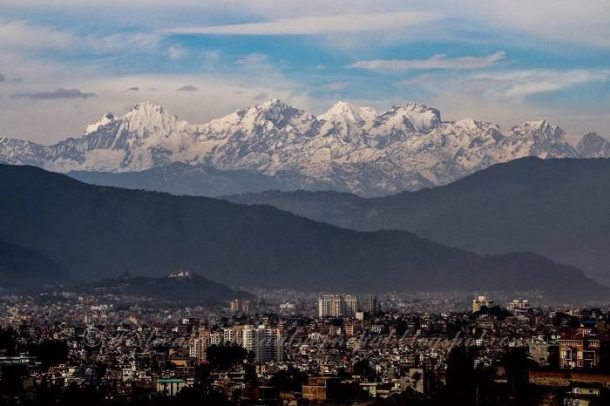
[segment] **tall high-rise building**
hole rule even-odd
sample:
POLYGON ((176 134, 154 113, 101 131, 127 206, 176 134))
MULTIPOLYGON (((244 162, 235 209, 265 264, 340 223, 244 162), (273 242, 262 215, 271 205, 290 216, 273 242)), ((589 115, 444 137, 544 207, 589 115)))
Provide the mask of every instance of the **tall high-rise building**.
POLYGON ((283 359, 283 329, 280 327, 271 327, 263 325, 256 326, 252 325, 237 325, 223 329, 223 343, 233 343, 238 345, 249 351, 254 352, 257 361, 267 361, 271 360, 280 361, 283 359))
POLYGON ((239 325, 228 327, 223 329, 223 343, 234 343, 244 348, 249 351, 254 351, 254 339, 255 325, 239 325))
POLYGON ((234 314, 237 313, 250 314, 252 309, 251 303, 249 300, 239 299, 238 298, 231 300, 229 303, 229 312, 234 314))
POLYGON ((223 341, 223 333, 219 331, 213 331, 215 332, 210 332, 209 337, 210 346, 211 345, 220 345, 223 341))
POLYGON ((319 297, 318 304, 318 311, 319 317, 337 317, 341 316, 345 314, 345 303, 343 298, 339 295, 323 295, 319 297))
POLYGON ((256 356, 256 361, 269 361, 273 360, 278 362, 283 360, 283 329, 280 327, 270 327, 263 325, 259 325, 256 331, 255 342, 255 347, 254 351, 256 356))
POLYGON ((380 309, 378 299, 376 295, 368 295, 365 299, 363 309, 366 312, 372 315, 379 313, 380 309))
POLYGON ((353 295, 347 295, 344 297, 345 309, 345 315, 348 316, 353 317, 358 312, 359 302, 357 297, 353 295))
POLYGON ((224 342, 229 342, 236 343, 241 340, 237 339, 237 334, 240 333, 239 331, 234 328, 226 328, 222 330, 223 337, 222 340, 224 342))
POLYGON ((231 313, 235 313, 239 312, 240 308, 240 304, 239 299, 234 299, 229 302, 229 312, 231 313))
POLYGON ((251 325, 244 325, 241 334, 241 342, 238 342, 242 347, 249 351, 254 351, 256 343, 256 330, 255 326, 251 325))
POLYGON ((205 337, 197 337, 190 340, 189 346, 189 357, 199 359, 205 359, 206 357, 207 342, 205 337))
POLYGON ((241 303, 241 310, 244 314, 248 315, 251 313, 252 309, 251 302, 248 300, 242 300, 241 303))
POLYGON ((206 360, 206 350, 210 345, 219 344, 222 340, 219 339, 217 332, 212 332, 205 330, 200 330, 198 334, 194 337, 190 339, 189 346, 189 358, 195 358, 201 360, 206 360))
POLYGON ((326 317, 330 312, 330 296, 326 295, 323 295, 319 297, 318 302, 318 313, 319 317, 326 317))

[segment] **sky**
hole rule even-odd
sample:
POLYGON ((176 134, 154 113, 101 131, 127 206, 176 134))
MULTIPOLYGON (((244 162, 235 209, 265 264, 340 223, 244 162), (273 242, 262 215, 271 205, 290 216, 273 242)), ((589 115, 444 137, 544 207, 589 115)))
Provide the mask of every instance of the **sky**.
POLYGON ((414 101, 439 108, 445 120, 469 117, 500 124, 505 129, 529 119, 547 119, 565 129, 573 139, 593 130, 610 139, 610 2, 603 0, 574 1, 558 0, 429 0, 425 1, 393 0, 222 0, 218 1, 196 0, 133 0, 124 3, 94 0, 0 0, 0 135, 47 143, 82 134, 87 124, 98 120, 106 111, 122 114, 134 103, 151 100, 187 121, 201 123, 274 97, 318 115, 340 100, 384 110, 394 105, 414 101))

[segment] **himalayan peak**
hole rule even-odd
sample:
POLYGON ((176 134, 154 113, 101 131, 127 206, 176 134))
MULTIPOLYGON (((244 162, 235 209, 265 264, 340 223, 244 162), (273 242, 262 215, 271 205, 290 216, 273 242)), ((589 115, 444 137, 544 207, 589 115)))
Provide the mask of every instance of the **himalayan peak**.
POLYGON ((60 172, 79 171, 128 172, 163 167, 175 163, 210 166, 222 170, 248 169, 268 176, 297 178, 299 187, 306 189, 326 189, 346 191, 368 196, 385 194, 446 184, 494 164, 528 156, 545 158, 610 157, 610 143, 598 134, 588 134, 574 147, 568 143, 563 130, 545 120, 529 121, 505 130, 494 124, 468 118, 456 121, 443 121, 439 110, 417 103, 395 106, 384 112, 339 101, 324 113, 317 116, 289 105, 276 98, 264 103, 237 111, 204 124, 193 124, 180 120, 160 106, 147 102, 134 105, 121 117, 108 113, 97 122, 89 125, 81 137, 68 139, 48 146, 21 140, 0 137, 0 162, 33 165, 60 172))

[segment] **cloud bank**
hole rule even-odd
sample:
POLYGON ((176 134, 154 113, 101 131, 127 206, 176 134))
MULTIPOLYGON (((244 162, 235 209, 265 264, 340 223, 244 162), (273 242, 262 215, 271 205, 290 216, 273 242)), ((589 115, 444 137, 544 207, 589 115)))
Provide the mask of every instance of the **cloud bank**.
POLYGON ((90 92, 84 92, 78 89, 70 88, 71 89, 63 88, 59 88, 52 91, 31 92, 15 93, 10 96, 13 98, 26 98, 32 100, 41 100, 64 99, 86 99, 98 96, 94 93, 90 92))
POLYGON ((195 91, 199 90, 199 88, 193 85, 184 85, 186 86, 182 86, 175 90, 180 91, 195 91))
POLYGON ((165 30, 164 33, 175 34, 253 35, 316 35, 342 33, 376 31, 384 31, 428 23, 439 18, 432 13, 414 12, 393 12, 389 13, 345 14, 283 18, 276 19, 269 21, 250 23, 176 28, 165 30))
POLYGON ((411 70, 434 69, 475 69, 490 68, 506 58, 505 52, 500 51, 484 57, 467 56, 452 58, 447 58, 445 54, 439 54, 427 59, 397 60, 398 59, 381 59, 358 61, 346 67, 380 71, 400 71, 411 70))

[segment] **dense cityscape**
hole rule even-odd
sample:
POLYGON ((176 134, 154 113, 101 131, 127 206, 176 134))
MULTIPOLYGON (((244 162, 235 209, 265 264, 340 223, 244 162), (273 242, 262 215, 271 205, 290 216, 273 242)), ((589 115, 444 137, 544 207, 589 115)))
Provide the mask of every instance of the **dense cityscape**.
POLYGON ((610 314, 606 308, 537 307, 524 298, 496 302, 492 296, 456 294, 428 294, 426 299, 394 295, 308 294, 286 291, 272 291, 253 299, 235 299, 213 306, 185 306, 157 302, 146 297, 85 294, 58 289, 31 296, 2 296, 0 303, 0 352, 2 404, 39 404, 51 402, 82 404, 189 404, 194 403, 249 405, 361 404, 480 404, 601 405, 608 401, 610 378, 610 314), (425 302, 436 303, 436 310, 428 311, 416 306, 425 302))

